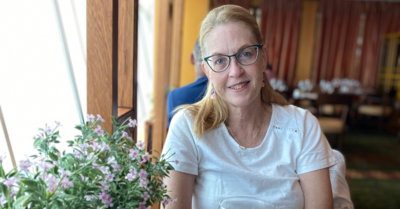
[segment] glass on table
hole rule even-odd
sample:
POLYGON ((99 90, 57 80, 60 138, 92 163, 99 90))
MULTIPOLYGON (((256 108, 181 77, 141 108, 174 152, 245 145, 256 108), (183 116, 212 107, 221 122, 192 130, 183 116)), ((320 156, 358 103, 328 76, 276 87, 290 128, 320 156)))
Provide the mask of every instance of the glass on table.
POLYGON ((242 208, 249 209, 274 209, 274 205, 265 201, 264 200, 252 197, 242 196, 232 196, 234 197, 229 197, 224 199, 220 201, 218 208, 219 209, 244 209, 242 208))

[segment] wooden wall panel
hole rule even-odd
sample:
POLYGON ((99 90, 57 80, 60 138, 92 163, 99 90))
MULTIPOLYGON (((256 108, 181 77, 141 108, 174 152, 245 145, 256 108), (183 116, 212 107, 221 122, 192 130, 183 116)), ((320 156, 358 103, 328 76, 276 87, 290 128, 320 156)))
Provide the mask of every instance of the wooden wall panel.
POLYGON ((119 18, 118 45, 118 55, 119 53, 118 62, 118 106, 122 107, 133 108, 134 85, 133 56, 134 47, 133 43, 134 37, 134 9, 134 0, 119 0, 119 18))
POLYGON ((172 52, 171 59, 170 82, 170 87, 174 88, 178 88, 180 80, 181 62, 182 40, 183 36, 182 31, 184 8, 184 0, 174 0, 173 3, 174 4, 172 24, 173 28, 172 29, 172 48, 171 46, 172 52))
POLYGON ((110 134, 112 130, 112 123, 111 116, 113 113, 113 103, 112 105, 113 97, 112 80, 113 76, 112 71, 112 49, 113 45, 112 34, 113 24, 112 19, 113 11, 113 0, 104 1, 106 0, 87 0, 87 109, 88 114, 99 114, 107 121, 102 125, 110 134))
MULTIPOLYGON (((166 127, 166 98, 165 91, 167 84, 165 79, 169 80, 170 54, 170 42, 171 20, 170 2, 167 0, 163 1, 159 1, 157 8, 156 13, 158 13, 158 18, 156 24, 157 32, 155 38, 157 47, 155 51, 156 52, 155 67, 154 73, 155 77, 154 87, 155 97, 154 107, 155 113, 153 133, 153 141, 152 148, 157 151, 161 153, 162 148, 166 135, 167 128, 166 127)), ((157 155, 156 153, 153 154, 157 155)))

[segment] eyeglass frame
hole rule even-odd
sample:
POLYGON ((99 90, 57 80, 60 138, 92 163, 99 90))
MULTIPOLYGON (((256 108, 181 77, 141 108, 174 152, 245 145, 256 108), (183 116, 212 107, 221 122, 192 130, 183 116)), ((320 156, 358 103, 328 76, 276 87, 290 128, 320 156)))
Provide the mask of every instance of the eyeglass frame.
POLYGON ((263 45, 264 44, 256 44, 258 45, 254 45, 248 46, 240 50, 235 54, 231 55, 220 55, 222 54, 212 55, 204 58, 204 60, 210 68, 212 70, 217 73, 220 73, 225 71, 229 68, 231 60, 231 57, 234 56, 238 63, 239 63, 244 66, 248 66, 254 64, 257 60, 259 55, 260 49, 263 45), (257 56, 255 60, 250 64, 242 64, 239 60, 237 56, 243 50, 250 47, 257 47, 257 56), (216 71, 212 68, 208 62, 208 59, 215 56, 223 56, 228 57, 229 61, 228 65, 227 66, 224 70, 220 71, 216 71))

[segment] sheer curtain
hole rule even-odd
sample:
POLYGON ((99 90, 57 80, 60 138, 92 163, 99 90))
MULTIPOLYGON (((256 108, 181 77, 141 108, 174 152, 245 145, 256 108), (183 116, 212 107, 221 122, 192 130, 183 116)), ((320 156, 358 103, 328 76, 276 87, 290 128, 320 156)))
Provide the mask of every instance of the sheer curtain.
POLYGON ((338 0, 334 1, 328 0, 322 0, 320 8, 321 16, 314 58, 312 77, 313 82, 316 83, 321 79, 330 80, 334 78, 347 78, 359 80, 364 87, 373 87, 375 86, 383 38, 385 34, 400 31, 400 3, 380 2, 354 1, 338 0))
POLYGON ((290 87, 294 81, 299 34, 301 14, 301 0, 262 0, 260 6, 262 12, 261 29, 264 39, 264 41, 268 48, 269 57, 269 61, 273 69, 277 74, 279 79, 284 80, 290 87))
MULTIPOLYGON (((55 121, 60 121, 62 125, 59 129, 63 142, 59 145, 62 150, 66 145, 65 140, 71 140, 78 132, 74 129, 74 125, 80 123, 78 113, 75 105, 73 93, 64 56, 52 1, 48 0, 14 0, 12 1, 0 1, 0 27, 2 31, 0 35, 0 102, 17 164, 27 156, 35 153, 33 149, 33 136, 39 133, 38 128, 44 128, 46 124, 52 128, 55 128, 55 121)), ((69 1, 59 1, 62 16, 81 104, 84 115, 86 115, 86 19, 86 1, 73 0, 69 1)), ((0 130, 0 155, 7 153, 8 157, 4 163, 6 170, 12 169, 11 161, 6 144, 3 130, 0 130)))

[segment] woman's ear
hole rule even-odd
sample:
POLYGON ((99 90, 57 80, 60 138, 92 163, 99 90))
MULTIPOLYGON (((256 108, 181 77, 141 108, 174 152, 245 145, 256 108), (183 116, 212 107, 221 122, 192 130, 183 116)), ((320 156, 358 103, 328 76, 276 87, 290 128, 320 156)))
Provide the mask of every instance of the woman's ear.
POLYGON ((266 45, 264 44, 261 49, 262 51, 261 56, 262 54, 263 62, 263 66, 265 70, 267 68, 268 60, 268 49, 266 45))
POLYGON ((210 82, 210 77, 209 72, 206 68, 205 63, 203 60, 201 66, 203 71, 207 77, 210 82))

